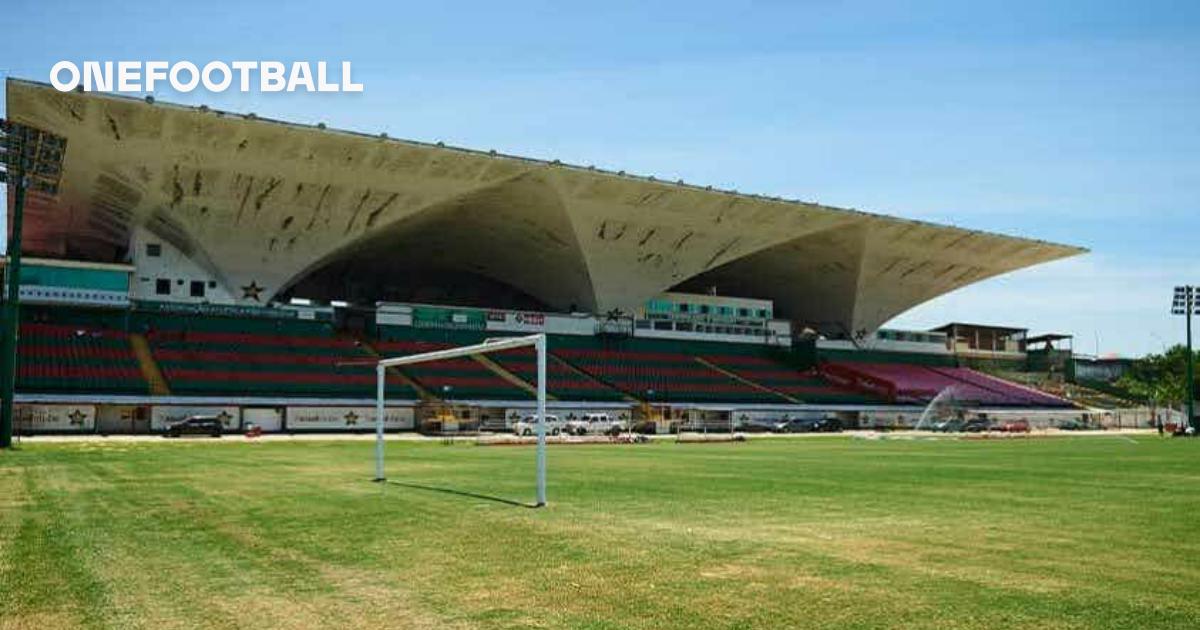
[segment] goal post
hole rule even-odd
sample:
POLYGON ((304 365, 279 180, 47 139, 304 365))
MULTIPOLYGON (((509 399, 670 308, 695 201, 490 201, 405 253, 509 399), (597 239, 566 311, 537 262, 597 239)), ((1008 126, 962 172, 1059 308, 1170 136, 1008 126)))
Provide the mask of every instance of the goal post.
POLYGON ((540 333, 527 336, 487 340, 479 344, 398 357, 381 359, 377 364, 376 412, 375 481, 381 482, 386 480, 384 461, 384 423, 385 384, 387 368, 494 352, 530 346, 535 347, 537 370, 536 395, 536 418, 537 436, 536 459, 536 507, 546 506, 546 429, 545 425, 546 409, 546 359, 547 347, 545 334, 540 333))

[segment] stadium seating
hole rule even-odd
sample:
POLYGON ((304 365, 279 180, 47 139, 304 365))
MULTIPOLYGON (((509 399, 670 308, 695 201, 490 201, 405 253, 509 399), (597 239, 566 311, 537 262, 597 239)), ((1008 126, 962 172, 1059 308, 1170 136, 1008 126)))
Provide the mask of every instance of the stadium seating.
POLYGON ((893 389, 896 402, 924 402, 932 399, 945 390, 951 390, 956 399, 985 405, 1008 406, 1071 406, 1068 401, 1012 384, 967 368, 894 363, 844 362, 826 362, 826 370, 860 375, 865 378, 886 383, 893 389))
POLYGON ((67 392, 109 394, 146 394, 148 386, 141 373, 125 332, 98 325, 79 325, 33 322, 22 322, 18 347, 19 366, 17 380, 17 390, 23 392, 67 392))
POLYGON ((1038 406, 1071 406, 1070 402, 1064 399, 1044 393, 1032 388, 1020 385, 967 368, 958 367, 954 368, 934 367, 930 369, 964 382, 995 393, 1001 396, 1006 404, 1038 406))
POLYGON ((696 352, 687 352, 687 348, 678 344, 656 343, 649 340, 612 342, 608 344, 586 337, 571 338, 563 337, 551 345, 551 353, 608 385, 638 398, 654 402, 686 401, 693 402, 727 402, 776 403, 787 402, 784 398, 757 388, 719 372, 695 360, 696 352))
MULTIPOLYGON (((624 397, 617 391, 585 375, 570 369, 552 356, 547 360, 547 390, 549 394, 561 400, 611 401, 620 400, 624 397)), ((500 366, 531 384, 536 382, 536 355, 531 349, 517 349, 488 355, 500 366)))
POLYGON ((804 402, 833 403, 877 403, 882 401, 879 397, 832 383, 815 370, 800 371, 770 358, 757 354, 712 351, 704 353, 704 359, 734 374, 804 402))
MULTIPOLYGON (((268 321, 214 317, 190 317, 158 316, 144 324, 154 356, 175 394, 212 395, 217 394, 244 395, 369 398, 374 396, 375 378, 369 355, 351 340, 335 336, 327 323, 278 320, 268 321)), ((388 384, 388 396, 413 399, 417 393, 397 380, 388 384)))
MULTIPOLYGON (((452 398, 471 398, 504 400, 530 398, 529 392, 506 381, 484 366, 469 358, 404 367, 406 372, 437 396, 452 398)), ((482 331, 451 330, 384 326, 377 333, 382 340, 374 345, 381 353, 387 355, 407 354, 480 343, 487 337, 482 331)), ((546 393, 560 400, 613 401, 622 399, 620 392, 573 370, 551 357, 547 364, 548 381, 546 393)), ((489 358, 502 368, 531 385, 536 384, 536 358, 532 349, 525 348, 489 354, 489 358)), ((552 336, 549 344, 552 349, 558 345, 560 337, 552 336)))
MULTIPOLYGON (((166 314, 158 312, 31 307, 23 316, 18 383, 19 391, 147 394, 148 387, 125 329, 144 334, 172 393, 179 395, 231 395, 292 397, 371 398, 374 392, 373 352, 389 357, 477 343, 485 339, 486 331, 379 327, 366 339, 375 352, 351 338, 337 334, 329 321, 236 316, 166 314)), ((946 357, 917 358, 876 353, 825 355, 818 370, 793 368, 791 357, 778 357, 760 346, 693 341, 551 335, 548 394, 562 401, 611 401, 629 397, 656 402, 877 404, 925 402, 950 387, 959 399, 987 405, 1058 407, 1072 405, 1068 400, 947 362, 946 357)), ((403 371, 435 397, 461 400, 528 400, 530 392, 477 360, 462 358, 404 367, 403 371)), ((532 386, 536 380, 535 358, 532 351, 521 348, 488 356, 496 365, 532 386)), ((397 378, 387 386, 390 397, 414 399, 418 393, 397 378)))
MULTIPOLYGON (((471 358, 467 357, 402 366, 402 370, 428 390, 431 394, 444 399, 509 400, 530 398, 530 393, 516 385, 507 381, 485 366, 471 358)), ((389 356, 415 354, 453 347, 449 344, 415 340, 393 340, 376 342, 375 347, 382 355, 389 356)))

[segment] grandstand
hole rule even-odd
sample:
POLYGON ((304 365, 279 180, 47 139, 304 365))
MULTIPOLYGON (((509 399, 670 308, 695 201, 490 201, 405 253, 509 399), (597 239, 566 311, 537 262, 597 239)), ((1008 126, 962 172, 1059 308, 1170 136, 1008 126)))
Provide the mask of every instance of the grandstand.
MULTIPOLYGON (((370 357, 353 340, 335 335, 329 323, 280 320, 262 320, 215 317, 139 315, 134 320, 150 343, 152 355, 167 381, 169 390, 175 394, 216 395, 245 395, 250 394, 278 396, 299 395, 326 397, 361 397, 363 389, 374 385, 374 369, 367 364, 370 357)), ((416 392, 400 383, 393 383, 389 395, 412 399, 416 392)))
MULTIPOLYGON (((1025 329, 953 324, 935 331, 892 331, 880 326, 915 304, 994 275, 1082 252, 1078 248, 807 203, 736 193, 530 159, 293 125, 253 117, 89 93, 60 93, 41 84, 11 79, 6 86, 8 116, 65 140, 62 180, 53 193, 31 191, 26 212, 18 400, 49 416, 82 405, 150 418, 158 410, 218 409, 288 430, 288 418, 346 417, 347 428, 368 413, 378 358, 449 348, 504 336, 544 332, 549 338, 548 392, 553 408, 575 412, 615 409, 672 416, 690 411, 722 422, 749 414, 836 413, 852 426, 859 413, 915 414, 944 390, 982 411, 1076 409, 1065 399, 975 368, 990 361, 1018 374, 1023 369, 1025 329)), ((405 410, 445 402, 494 419, 528 407, 536 376, 532 352, 517 350, 390 369, 387 398, 405 410)))
POLYGON ((98 325, 72 325, 31 322, 24 323, 17 354, 21 359, 18 372, 19 390, 40 392, 64 392, 91 391, 101 393, 146 393, 147 385, 141 373, 125 332, 98 325))

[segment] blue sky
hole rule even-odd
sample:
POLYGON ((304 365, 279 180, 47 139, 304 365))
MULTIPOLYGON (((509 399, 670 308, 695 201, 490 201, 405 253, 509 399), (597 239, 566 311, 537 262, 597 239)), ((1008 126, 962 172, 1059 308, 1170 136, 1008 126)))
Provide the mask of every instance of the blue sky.
POLYGON ((953 319, 1027 326, 1034 330, 1074 333, 1077 351, 1131 355, 1157 350, 1182 338, 1182 322, 1166 314, 1172 285, 1200 279, 1200 2, 873 2, 661 3, 381 2, 197 3, 69 2, 10 0, 0 16, 0 75, 46 80, 52 63, 61 60, 350 60, 363 94, 155 93, 159 98, 357 130, 534 156, 1083 245, 1093 253, 978 284, 916 308, 890 324, 924 329, 953 319))

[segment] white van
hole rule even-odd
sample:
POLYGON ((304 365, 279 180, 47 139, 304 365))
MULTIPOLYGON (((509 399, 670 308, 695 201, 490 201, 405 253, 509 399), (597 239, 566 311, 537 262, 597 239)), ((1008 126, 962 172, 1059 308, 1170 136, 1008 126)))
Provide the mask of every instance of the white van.
POLYGON ((593 434, 615 434, 627 430, 626 424, 622 421, 613 419, 608 413, 586 413, 580 419, 567 422, 565 429, 568 434, 580 435, 593 434))
MULTIPOLYGON (((516 435, 525 436, 537 435, 537 420, 536 415, 531 414, 524 417, 520 420, 513 424, 513 430, 516 435)), ((559 435, 562 431, 565 425, 556 415, 551 414, 547 414, 545 425, 546 435, 559 435)))

